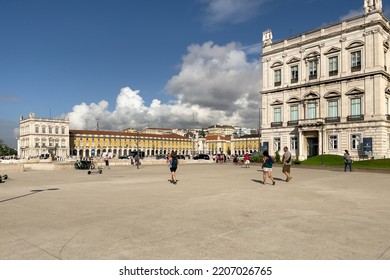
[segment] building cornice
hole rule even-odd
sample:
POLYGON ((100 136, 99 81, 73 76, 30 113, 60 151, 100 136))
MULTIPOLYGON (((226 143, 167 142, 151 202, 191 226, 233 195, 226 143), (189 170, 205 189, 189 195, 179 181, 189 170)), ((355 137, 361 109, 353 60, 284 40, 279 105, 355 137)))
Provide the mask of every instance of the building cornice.
POLYGON ((390 27, 387 20, 382 13, 376 12, 376 13, 381 15, 381 18, 367 22, 364 20, 368 17, 363 15, 343 21, 327 26, 302 33, 296 36, 291 37, 275 42, 263 49, 263 53, 260 55, 263 57, 271 55, 285 51, 293 49, 305 47, 304 49, 312 48, 319 46, 318 41, 336 37, 340 37, 341 41, 345 40, 345 34, 357 31, 361 31, 365 34, 367 33, 366 29, 375 26, 380 26, 385 32, 390 33, 390 27), (362 24, 357 24, 349 28, 345 29, 341 28, 338 31, 305 40, 295 43, 289 44, 288 45, 288 41, 292 41, 298 38, 302 38, 311 34, 317 32, 322 34, 321 30, 325 30, 325 34, 327 29, 331 29, 338 25, 342 26, 344 22, 347 22, 359 19, 360 17, 364 23, 362 24), (286 46, 283 45, 284 42, 287 42, 286 46), (267 51, 267 48, 271 48, 271 50, 267 51), (277 49, 272 49, 273 46, 277 49), (314 44, 313 47, 309 45, 314 44), (277 45, 281 45, 280 47, 277 45))
POLYGON ((378 70, 380 71, 375 71, 367 73, 357 74, 346 77, 342 77, 316 81, 298 85, 280 87, 276 89, 267 90, 265 91, 261 91, 260 94, 268 94, 286 91, 290 91, 303 88, 309 88, 315 86, 319 86, 325 84, 340 83, 344 81, 347 81, 357 79, 361 79, 367 77, 378 75, 381 75, 387 78, 388 82, 390 82, 390 74, 382 70, 378 70))

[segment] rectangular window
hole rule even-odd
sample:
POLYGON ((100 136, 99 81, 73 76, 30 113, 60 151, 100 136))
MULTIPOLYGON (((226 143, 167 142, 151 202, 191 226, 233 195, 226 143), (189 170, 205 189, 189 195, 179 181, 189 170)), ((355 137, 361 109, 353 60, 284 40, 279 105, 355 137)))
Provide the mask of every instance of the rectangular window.
POLYGON ((298 106, 296 105, 294 105, 290 107, 290 121, 298 121, 298 106))
POLYGON ((57 127, 55 127, 55 134, 59 134, 59 128, 57 127))
POLYGON ((316 117, 316 103, 308 103, 307 106, 307 119, 315 119, 316 117))
POLYGON ((298 66, 292 66, 291 69, 291 83, 297 83, 298 81, 298 66))
POLYGON ((52 128, 53 127, 49 126, 49 131, 50 135, 52 132, 52 128))
POLYGON ((309 61, 309 79, 317 79, 317 60, 311 60, 313 61, 309 61))
POLYGON ((386 114, 389 115, 390 115, 390 104, 389 100, 390 98, 386 97, 386 114))
POLYGON ((354 150, 358 150, 360 147, 361 135, 359 134, 351 134, 351 149, 354 150))
POLYGON ((290 148, 291 151, 298 150, 298 138, 296 137, 291 137, 290 148))
POLYGON ((361 98, 352 98, 351 101, 351 115, 354 116, 360 116, 361 114, 361 98))
POLYGON ((62 134, 65 134, 65 128, 63 127, 61 128, 62 134))
POLYGON ((37 125, 35 128, 35 133, 39 133, 39 127, 37 125))
POLYGON ((274 70, 274 86, 280 86, 281 84, 281 69, 276 69, 278 70, 274 70))
POLYGON ((280 151, 281 149, 281 141, 280 137, 276 137, 275 139, 274 137, 274 152, 280 151))
POLYGON ((334 118, 338 117, 338 101, 336 100, 330 100, 328 103, 328 117, 330 118, 334 118))
POLYGON ((332 150, 337 150, 338 148, 338 136, 336 135, 330 135, 329 138, 329 149, 332 150))
POLYGON ((351 70, 352 72, 356 71, 360 71, 361 69, 361 51, 356 51, 351 53, 351 70))
POLYGON ((329 76, 339 75, 338 74, 338 57, 336 56, 334 57, 330 57, 329 60, 329 76))
POLYGON ((275 121, 277 123, 282 122, 281 113, 281 108, 274 108, 274 123, 275 121))

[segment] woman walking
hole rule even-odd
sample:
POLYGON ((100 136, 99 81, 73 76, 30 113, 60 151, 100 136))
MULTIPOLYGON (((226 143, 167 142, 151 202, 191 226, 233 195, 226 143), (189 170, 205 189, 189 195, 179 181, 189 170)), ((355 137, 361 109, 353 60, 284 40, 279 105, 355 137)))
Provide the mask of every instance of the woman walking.
POLYGON ((178 164, 178 159, 176 154, 173 150, 165 162, 169 163, 169 167, 171 174, 171 178, 170 182, 174 184, 178 183, 177 182, 176 176, 176 172, 178 164))
POLYGON ((271 173, 272 171, 272 160, 268 153, 268 151, 264 151, 263 154, 263 166, 262 164, 263 170, 263 180, 262 184, 265 184, 266 182, 267 174, 270 179, 272 183, 272 185, 275 185, 275 182, 273 177, 271 173))

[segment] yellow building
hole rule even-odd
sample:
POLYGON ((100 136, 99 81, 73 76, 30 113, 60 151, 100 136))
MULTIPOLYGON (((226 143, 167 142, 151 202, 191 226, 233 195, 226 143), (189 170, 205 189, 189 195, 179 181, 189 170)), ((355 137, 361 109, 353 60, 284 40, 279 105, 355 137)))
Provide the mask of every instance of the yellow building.
POLYGON ((224 136, 232 135, 235 131, 234 127, 230 125, 215 125, 208 127, 208 129, 207 130, 209 135, 226 135, 224 136))
POLYGON ((231 141, 231 148, 232 154, 242 155, 246 153, 247 152, 251 153, 259 151, 259 147, 260 143, 258 134, 247 134, 249 135, 244 135, 236 138, 232 138, 231 141))
POLYGON ((104 131, 90 130, 70 130, 69 135, 70 154, 73 156, 82 157, 88 157, 95 156, 100 157, 106 153, 112 157, 127 156, 138 151, 145 156, 152 156, 160 154, 167 154, 174 150, 180 155, 190 155, 192 150, 192 139, 175 134, 163 134, 165 135, 131 132, 104 131))
POLYGON ((208 154, 212 155, 219 154, 230 154, 231 148, 231 138, 230 136, 216 135, 209 135, 205 137, 205 153, 208 154))

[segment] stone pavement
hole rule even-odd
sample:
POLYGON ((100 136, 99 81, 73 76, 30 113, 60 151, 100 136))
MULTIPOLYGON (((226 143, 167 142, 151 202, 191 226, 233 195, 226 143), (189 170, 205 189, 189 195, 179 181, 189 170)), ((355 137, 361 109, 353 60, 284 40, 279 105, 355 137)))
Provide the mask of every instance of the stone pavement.
POLYGON ((390 176, 386 174, 359 172, 349 172, 296 168, 292 170, 293 179, 287 184, 279 166, 274 169, 273 174, 277 180, 275 186, 259 184, 262 174, 256 165, 248 169, 231 165, 203 164, 180 165, 177 174, 179 181, 177 185, 168 183, 169 173, 167 166, 142 166, 139 170, 130 166, 117 166, 98 174, 87 175, 86 171, 74 170, 44 171, 32 171, 9 173, 10 179, 0 185, 0 259, 30 260, 57 259, 93 260, 100 259, 196 259, 347 259, 390 260, 390 176))

